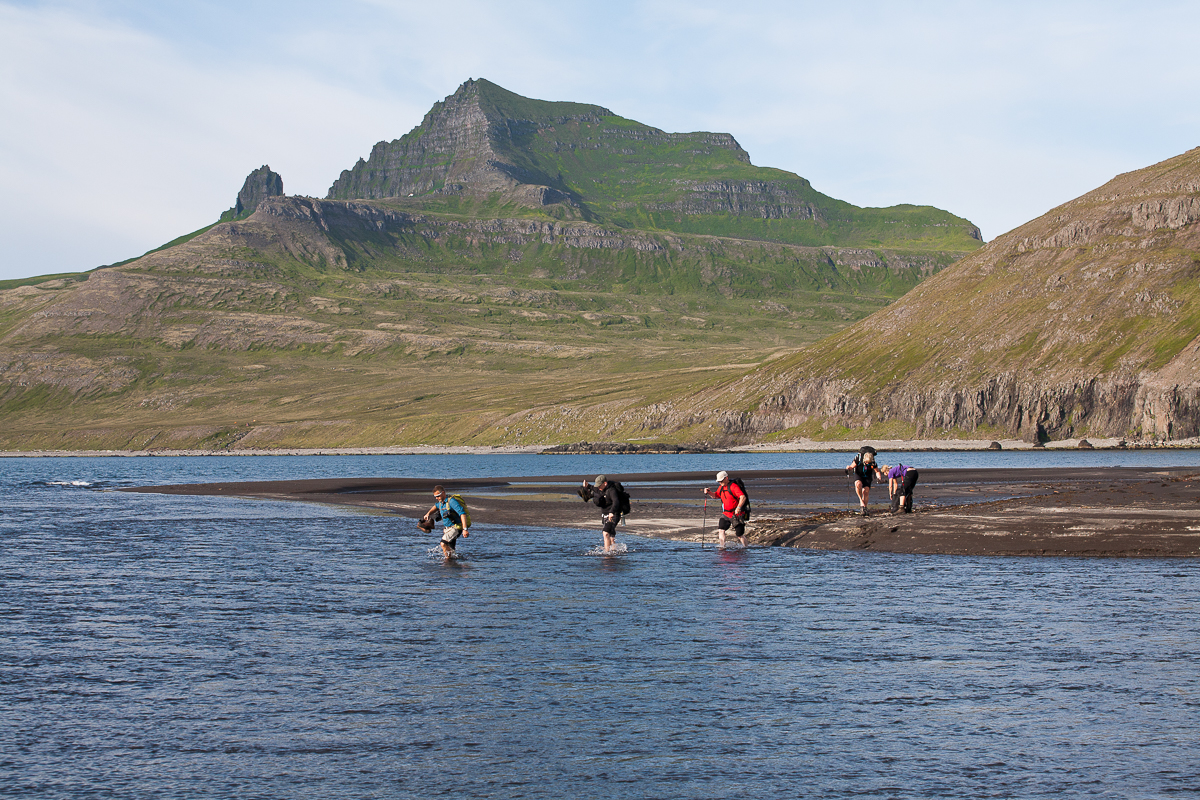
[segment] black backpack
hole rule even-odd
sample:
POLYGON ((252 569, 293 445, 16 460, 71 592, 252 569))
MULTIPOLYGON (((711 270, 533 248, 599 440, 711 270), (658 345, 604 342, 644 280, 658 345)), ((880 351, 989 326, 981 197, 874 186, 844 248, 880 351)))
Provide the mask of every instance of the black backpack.
POLYGON ((872 456, 871 463, 871 467, 877 466, 877 462, 875 458, 878 455, 876 449, 868 445, 861 448, 856 456, 854 461, 857 472, 861 474, 865 465, 864 457, 868 452, 872 456))
POLYGON ((617 510, 619 514, 624 515, 629 514, 631 510, 630 495, 624 489, 622 485, 619 481, 610 481, 617 491, 619 508, 617 510))
POLYGON ((731 483, 737 485, 741 490, 746 498, 746 502, 743 508, 743 518, 748 521, 750 519, 751 511, 750 499, 743 480, 739 477, 731 477, 731 483))

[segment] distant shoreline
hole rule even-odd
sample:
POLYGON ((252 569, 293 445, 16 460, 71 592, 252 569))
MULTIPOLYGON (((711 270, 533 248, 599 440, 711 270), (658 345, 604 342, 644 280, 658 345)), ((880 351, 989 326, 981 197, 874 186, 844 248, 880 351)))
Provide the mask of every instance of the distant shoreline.
MULTIPOLYGON (((696 454, 824 452, 853 452, 864 443, 889 452, 969 452, 993 449, 993 442, 999 443, 1001 451, 1057 451, 1087 449, 1104 450, 1181 450, 1200 449, 1200 436, 1166 443, 1133 442, 1116 438, 1085 439, 1092 447, 1080 447, 1081 438, 1047 442, 1040 446, 1020 440, 1005 439, 997 440, 887 440, 871 439, 831 442, 809 440, 745 445, 692 452, 696 454)), ((408 446, 341 448, 293 448, 225 450, 54 450, 0 451, 0 458, 107 457, 223 457, 246 456, 326 456, 395 455, 555 455, 613 454, 619 451, 603 449, 603 443, 596 443, 597 449, 574 452, 552 452, 553 445, 497 446, 408 446)), ((619 453, 633 456, 639 453, 619 453)))

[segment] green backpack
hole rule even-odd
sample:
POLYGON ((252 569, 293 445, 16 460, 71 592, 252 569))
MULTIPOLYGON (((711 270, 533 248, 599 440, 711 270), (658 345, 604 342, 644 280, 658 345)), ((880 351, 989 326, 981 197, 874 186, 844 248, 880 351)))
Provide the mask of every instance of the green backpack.
POLYGON ((467 504, 461 495, 455 494, 448 497, 455 500, 460 504, 463 509, 461 516, 461 522, 464 529, 469 529, 471 524, 471 516, 467 504))

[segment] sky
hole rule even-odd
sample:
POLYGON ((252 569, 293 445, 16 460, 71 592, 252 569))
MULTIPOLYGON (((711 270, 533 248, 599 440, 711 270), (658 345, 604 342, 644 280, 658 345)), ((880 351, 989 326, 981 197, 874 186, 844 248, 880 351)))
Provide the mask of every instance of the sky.
POLYGON ((1200 58, 1195 57, 1200 2, 808 2, 550 1, 406 0, 153 2, 149 0, 0 2, 0 280, 85 270, 127 259, 212 222, 233 203, 247 173, 266 163, 282 175, 286 193, 324 197, 331 183, 379 141, 398 138, 418 124, 429 108, 470 78, 485 78, 526 97, 599 104, 622 116, 672 132, 727 131, 748 151, 754 164, 792 171, 826 194, 865 208, 906 203, 937 206, 975 222, 987 241, 1111 179, 1200 146, 1200 58))

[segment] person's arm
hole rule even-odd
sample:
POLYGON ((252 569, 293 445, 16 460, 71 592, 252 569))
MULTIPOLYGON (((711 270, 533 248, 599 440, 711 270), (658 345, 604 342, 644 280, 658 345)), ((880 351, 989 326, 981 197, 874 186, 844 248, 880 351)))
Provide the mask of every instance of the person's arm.
POLYGON ((469 533, 467 526, 466 515, 466 511, 462 504, 452 498, 448 500, 458 517, 458 523, 462 530, 462 537, 468 537, 469 533))
POLYGON ((453 518, 454 524, 463 529, 465 535, 466 530, 465 509, 455 498, 451 497, 447 499, 447 507, 453 518))

